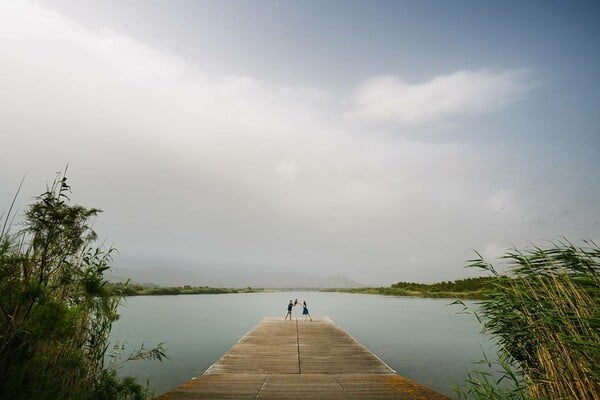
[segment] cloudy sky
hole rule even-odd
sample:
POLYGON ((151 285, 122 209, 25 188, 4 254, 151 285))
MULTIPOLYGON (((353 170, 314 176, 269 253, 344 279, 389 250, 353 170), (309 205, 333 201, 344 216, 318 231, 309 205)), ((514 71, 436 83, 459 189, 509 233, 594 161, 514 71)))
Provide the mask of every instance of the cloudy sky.
POLYGON ((299 272, 316 276, 339 274, 360 282, 383 285, 402 280, 428 282, 466 277, 465 263, 476 249, 491 259, 509 247, 560 239, 600 239, 600 24, 600 6, 587 2, 525 2, 183 1, 111 1, 50 0, 44 1, 0 1, 0 210, 6 210, 23 174, 27 177, 19 199, 21 210, 68 162, 73 201, 105 210, 94 225, 103 239, 119 248, 118 267, 144 268, 149 265, 196 270, 299 272))

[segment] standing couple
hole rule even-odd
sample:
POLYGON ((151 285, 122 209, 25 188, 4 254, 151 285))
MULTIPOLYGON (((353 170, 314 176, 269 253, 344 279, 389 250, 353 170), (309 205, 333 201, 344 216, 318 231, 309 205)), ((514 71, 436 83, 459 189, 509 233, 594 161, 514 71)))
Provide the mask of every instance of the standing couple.
MULTIPOLYGON (((294 306, 299 305, 298 299, 296 299, 293 303, 291 299, 287 307, 287 313, 284 319, 284 321, 288 319, 288 316, 291 322, 292 318, 292 310, 294 306)), ((303 301, 303 310, 302 314, 304 315, 304 320, 305 322, 308 318, 312 322, 312 318, 308 310, 306 301, 303 301)))

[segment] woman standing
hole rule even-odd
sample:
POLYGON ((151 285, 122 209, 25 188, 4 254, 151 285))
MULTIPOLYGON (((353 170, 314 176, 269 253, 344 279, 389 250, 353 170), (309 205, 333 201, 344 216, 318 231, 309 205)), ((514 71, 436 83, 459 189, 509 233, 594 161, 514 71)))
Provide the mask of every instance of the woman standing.
POLYGON ((303 309, 304 321, 306 321, 308 317, 312 322, 312 317, 310 315, 309 310, 308 310, 306 301, 303 301, 303 309))

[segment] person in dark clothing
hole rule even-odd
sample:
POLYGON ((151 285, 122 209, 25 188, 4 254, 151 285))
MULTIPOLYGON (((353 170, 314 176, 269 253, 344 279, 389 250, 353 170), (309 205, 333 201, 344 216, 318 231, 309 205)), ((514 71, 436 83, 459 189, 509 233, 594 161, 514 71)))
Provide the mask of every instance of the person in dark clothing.
POLYGON ((311 322, 312 321, 312 317, 310 315, 309 310, 308 310, 306 301, 304 301, 303 304, 303 309, 304 321, 308 320, 306 319, 309 318, 311 322))
POLYGON ((286 319, 287 321, 288 315, 291 322, 292 318, 292 309, 294 305, 294 304, 291 299, 290 299, 289 303, 287 307, 287 313, 284 319, 284 322, 286 319))

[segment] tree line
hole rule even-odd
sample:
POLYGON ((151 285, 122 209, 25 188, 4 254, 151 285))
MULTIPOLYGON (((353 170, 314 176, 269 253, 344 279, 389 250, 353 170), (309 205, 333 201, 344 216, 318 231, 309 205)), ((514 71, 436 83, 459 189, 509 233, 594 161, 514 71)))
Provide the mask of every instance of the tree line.
POLYGON ((124 296, 160 295, 183 295, 206 294, 223 294, 246 293, 251 293, 264 292, 265 290, 261 288, 254 288, 250 287, 242 288, 222 288, 206 286, 193 286, 189 285, 179 286, 162 286, 148 285, 132 284, 128 282, 112 282, 107 285, 107 289, 111 292, 117 295, 124 296))
POLYGON ((478 277, 430 284, 410 282, 400 282, 393 284, 388 287, 370 287, 326 289, 322 291, 364 294, 374 294, 394 296, 412 296, 423 297, 444 298, 485 299, 486 291, 492 287, 498 279, 495 277, 478 277))

